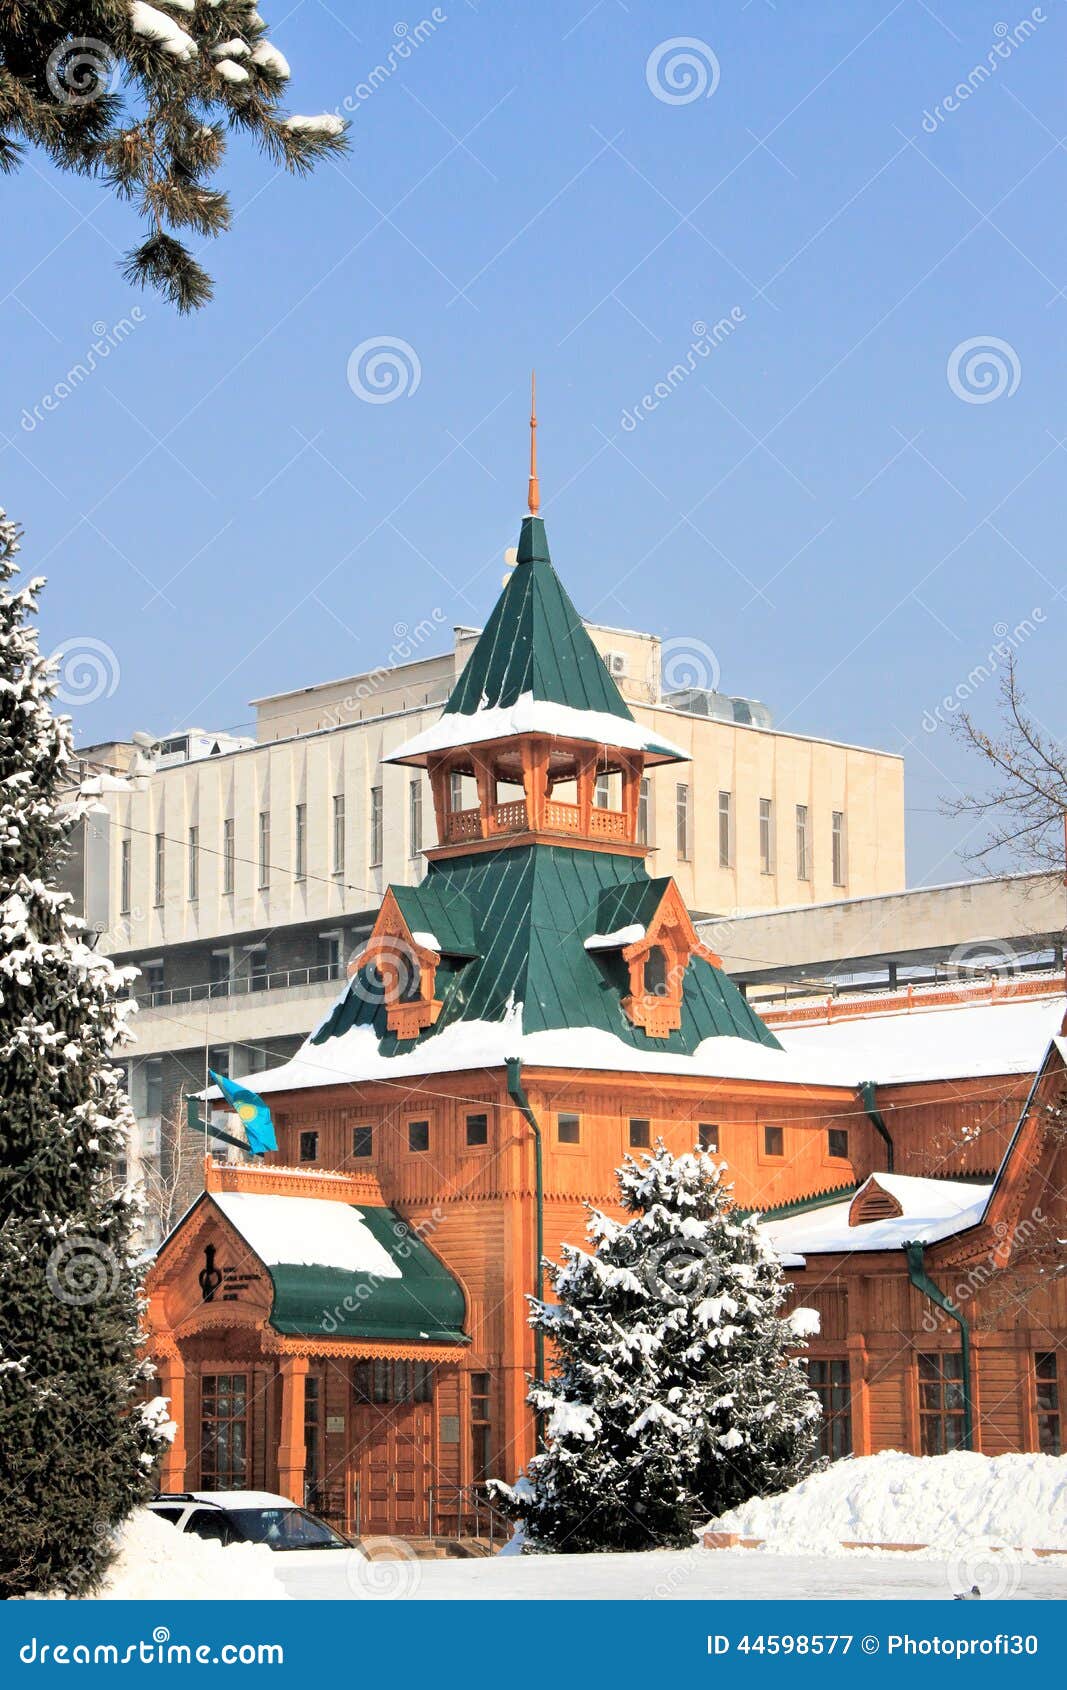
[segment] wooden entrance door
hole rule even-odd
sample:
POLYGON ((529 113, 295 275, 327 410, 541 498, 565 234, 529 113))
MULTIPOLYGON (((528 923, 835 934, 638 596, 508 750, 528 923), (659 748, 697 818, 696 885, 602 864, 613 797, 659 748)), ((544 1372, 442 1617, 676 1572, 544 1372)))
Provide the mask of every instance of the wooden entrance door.
POLYGON ((432 1372, 421 1363, 379 1361, 356 1365, 354 1384, 354 1427, 356 1436, 354 1474, 359 1486, 359 1529, 362 1536, 422 1536, 429 1530, 429 1489, 433 1482, 433 1423, 432 1372))

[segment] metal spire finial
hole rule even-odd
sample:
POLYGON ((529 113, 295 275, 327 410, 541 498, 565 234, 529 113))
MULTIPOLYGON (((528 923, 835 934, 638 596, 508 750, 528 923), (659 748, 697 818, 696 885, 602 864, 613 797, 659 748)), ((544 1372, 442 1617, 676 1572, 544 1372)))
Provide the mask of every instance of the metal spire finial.
POLYGON ((536 404, 536 371, 531 373, 530 459, 528 502, 529 515, 537 516, 540 509, 540 495, 537 465, 536 431, 537 427, 536 404))

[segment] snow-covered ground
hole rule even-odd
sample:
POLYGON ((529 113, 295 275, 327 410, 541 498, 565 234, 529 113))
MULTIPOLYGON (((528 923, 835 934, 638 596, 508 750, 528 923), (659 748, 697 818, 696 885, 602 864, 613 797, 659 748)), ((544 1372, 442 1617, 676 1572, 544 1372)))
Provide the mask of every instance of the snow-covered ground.
POLYGON ((843 1554, 841 1542, 929 1544, 929 1554, 957 1556, 990 1539, 1013 1548, 1067 1548, 1067 1457, 1017 1453, 995 1457, 959 1451, 945 1456, 920 1458, 891 1450, 871 1456, 838 1462, 778 1496, 753 1499, 711 1523, 715 1529, 765 1540, 768 1548, 782 1554, 843 1554))
POLYGON ((775 1556, 772 1569, 764 1551, 694 1549, 640 1554, 605 1554, 570 1556, 523 1556, 462 1560, 402 1562, 390 1574, 388 1562, 375 1563, 377 1581, 346 1580, 339 1569, 310 1570, 290 1595, 316 1599, 521 1600, 708 1600, 911 1599, 948 1600, 977 1583, 985 1597, 1067 1600, 1067 1560, 991 1559, 978 1551, 965 1559, 933 1561, 904 1554, 855 1552, 834 1559, 775 1556))
POLYGON ((240 1545, 224 1548, 219 1544, 178 1532, 173 1525, 144 1508, 134 1512, 121 1529, 117 1554, 95 1598, 117 1600, 285 1600, 289 1594, 276 1576, 271 1549, 261 1545, 240 1545))

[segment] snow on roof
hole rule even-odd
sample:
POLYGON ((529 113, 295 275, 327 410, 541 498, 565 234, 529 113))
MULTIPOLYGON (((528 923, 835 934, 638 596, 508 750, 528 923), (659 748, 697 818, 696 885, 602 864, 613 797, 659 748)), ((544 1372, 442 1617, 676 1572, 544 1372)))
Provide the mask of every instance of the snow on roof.
POLYGON ((933 1243, 975 1226, 982 1218, 993 1185, 878 1173, 872 1178, 902 1205, 903 1214, 852 1226, 848 1223, 853 1197, 780 1219, 767 1218, 760 1224, 778 1254, 795 1259, 797 1255, 899 1249, 907 1242, 933 1243))
POLYGON ((486 707, 469 714, 445 711, 436 722, 384 757, 385 762, 396 762, 455 747, 509 738, 522 733, 539 732, 558 737, 593 742, 614 748, 644 751, 686 761, 688 754, 638 722, 606 712, 588 711, 546 700, 535 699, 531 691, 521 695, 512 705, 486 707))
POLYGON ((328 1199, 213 1191, 210 1197, 266 1266, 316 1266, 392 1279, 403 1277, 400 1268, 367 1227, 358 1208, 328 1199))
POLYGON ((814 1060, 831 1057, 850 1070, 855 1084, 868 1079, 883 1084, 932 1079, 951 1079, 986 1075, 1035 1072, 1052 1037, 1058 1032, 1065 1008, 1061 992, 1043 998, 959 1004, 849 1018, 808 1025, 775 1024, 775 1034, 788 1052, 814 1060))
POLYGON ((244 1083, 266 1094, 375 1079, 403 1079, 417 1075, 501 1067, 517 1056, 528 1066, 660 1074, 694 1075, 710 1079, 751 1079, 817 1086, 838 1085, 853 1089, 851 1069, 844 1069, 833 1057, 786 1053, 747 1039, 729 1036, 708 1037, 691 1056, 640 1050, 608 1032, 590 1027, 522 1033, 522 1004, 515 1004, 502 1021, 456 1021, 434 1036, 392 1056, 382 1056, 375 1028, 362 1024, 317 1045, 307 1041, 287 1064, 244 1077, 244 1083))
POLYGON ((584 941, 584 948, 588 951, 615 949, 622 948, 640 941, 645 937, 646 929, 639 923, 633 923, 606 934, 593 934, 584 941))

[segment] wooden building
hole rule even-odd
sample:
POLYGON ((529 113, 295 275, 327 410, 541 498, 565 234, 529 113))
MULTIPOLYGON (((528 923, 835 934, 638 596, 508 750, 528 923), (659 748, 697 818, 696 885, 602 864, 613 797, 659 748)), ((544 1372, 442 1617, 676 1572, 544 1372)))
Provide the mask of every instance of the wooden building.
POLYGON ((533 496, 511 575, 438 722, 392 755, 429 773, 441 839, 418 886, 391 886, 341 997, 292 1062, 249 1079, 274 1108, 279 1154, 251 1167, 208 1166, 207 1191, 162 1247, 149 1276, 151 1346, 181 1427, 163 1478, 167 1488, 275 1488, 364 1533, 407 1535, 470 1530, 479 1485, 491 1475, 513 1480, 535 1447, 527 1387, 537 1361, 526 1300, 542 1286, 540 1260, 583 1238, 586 1203, 612 1208, 617 1164, 662 1139, 675 1151, 699 1144, 729 1162, 739 1205, 761 1209, 797 1280, 799 1299, 822 1310, 823 1331, 812 1347, 812 1376, 825 1401, 828 1452, 961 1442, 959 1398, 974 1408, 970 1439, 978 1449, 1051 1447, 1062 1379, 1063 1289, 1047 1272, 1047 1237, 1016 1262, 1014 1239, 1028 1206, 1059 1216, 1048 1131, 1063 1091, 1063 1059, 1054 1045, 1017 1131, 1011 1132, 1027 1087, 1018 1071, 909 1081, 896 1109, 855 1057, 794 1047, 755 1014, 698 937, 674 881, 650 875, 638 825, 645 769, 682 760, 682 753, 635 721, 554 572, 533 496), (932 1299, 938 1284, 951 1291, 992 1251, 994 1283, 1041 1282, 1037 1299, 1005 1305, 988 1331, 966 1331, 932 1299), (970 1127, 992 1098, 997 1119, 975 1137, 970 1127), (929 1406, 938 1392, 946 1407, 935 1435, 929 1406))

